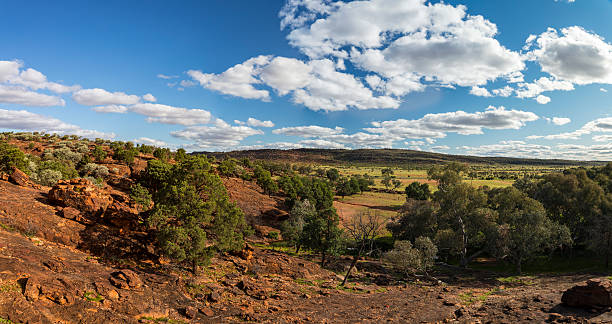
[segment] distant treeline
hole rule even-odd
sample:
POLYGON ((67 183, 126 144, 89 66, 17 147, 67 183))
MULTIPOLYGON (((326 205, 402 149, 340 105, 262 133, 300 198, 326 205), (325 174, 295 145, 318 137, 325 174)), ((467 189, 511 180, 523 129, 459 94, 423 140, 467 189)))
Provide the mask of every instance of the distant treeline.
POLYGON ((379 165, 377 166, 429 165, 444 164, 452 162, 475 164, 492 164, 546 166, 579 166, 602 165, 606 162, 590 161, 580 161, 549 159, 550 160, 500 157, 482 157, 446 154, 400 149, 358 149, 354 150, 332 149, 294 149, 288 150, 263 149, 259 150, 250 150, 226 152, 197 152, 193 154, 205 154, 219 159, 227 156, 238 159, 248 158, 252 160, 283 161, 305 163, 332 164, 379 165))

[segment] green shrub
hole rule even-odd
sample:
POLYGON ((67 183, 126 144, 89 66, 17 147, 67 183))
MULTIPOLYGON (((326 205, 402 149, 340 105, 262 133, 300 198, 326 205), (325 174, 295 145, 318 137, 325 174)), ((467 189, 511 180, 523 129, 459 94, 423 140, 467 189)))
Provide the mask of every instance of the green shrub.
POLYGON ((0 143, 0 171, 5 171, 3 172, 9 173, 12 168, 15 167, 26 173, 29 173, 28 162, 25 154, 20 150, 16 147, 7 143, 0 143))
POLYGON ((75 165, 81 160, 83 156, 82 154, 77 152, 73 152, 70 148, 66 147, 64 147, 53 150, 53 155, 57 160, 69 162, 75 165))
POLYGON ((62 174, 60 171, 49 169, 45 169, 33 174, 33 175, 32 179, 36 182, 42 185, 47 186, 52 186, 56 184, 61 178, 62 180, 62 174))
POLYGON ((109 171, 107 167, 93 163, 87 163, 81 170, 81 174, 85 176, 89 175, 94 177, 95 178, 104 178, 108 176, 109 175, 109 171))

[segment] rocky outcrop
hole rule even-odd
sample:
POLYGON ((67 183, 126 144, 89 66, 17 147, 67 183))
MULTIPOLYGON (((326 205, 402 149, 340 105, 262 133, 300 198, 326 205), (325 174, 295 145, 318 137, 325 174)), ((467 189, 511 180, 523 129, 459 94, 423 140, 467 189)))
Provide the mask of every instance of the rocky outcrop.
POLYGON ((50 201, 55 204, 65 207, 71 207, 76 209, 83 213, 93 216, 99 216, 112 204, 113 200, 108 191, 97 187, 86 179, 72 179, 70 180, 60 180, 49 192, 48 196, 50 201))
POLYGON ((115 287, 123 289, 136 289, 142 287, 142 282, 138 275, 134 271, 127 269, 123 269, 125 270, 118 271, 111 274, 110 281, 115 287))
POLYGON ((612 282, 608 280, 594 279, 586 281, 586 285, 578 285, 571 288, 564 292, 561 301, 568 306, 575 307, 593 308, 596 307, 605 307, 612 306, 612 282))
POLYGON ((67 181, 59 181, 49 192, 49 200, 53 203, 64 207, 60 210, 60 215, 68 219, 76 221, 83 224, 90 225, 103 221, 116 227, 126 230, 134 230, 138 225, 138 218, 139 210, 134 206, 128 195, 120 191, 115 190, 108 186, 101 188, 94 185, 89 181, 85 179, 75 179, 67 181))
POLYGON ((32 182, 28 175, 19 169, 15 167, 13 167, 10 174, 8 178, 9 181, 17 185, 24 187, 30 187, 39 189, 41 187, 40 186, 32 182))

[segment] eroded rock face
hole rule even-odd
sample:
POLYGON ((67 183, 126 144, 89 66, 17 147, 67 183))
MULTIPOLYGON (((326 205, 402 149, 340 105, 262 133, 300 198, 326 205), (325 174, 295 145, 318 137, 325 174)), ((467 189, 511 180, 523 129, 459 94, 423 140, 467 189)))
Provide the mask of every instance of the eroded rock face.
POLYGON ((123 269, 125 270, 118 271, 111 274, 110 281, 114 286, 123 289, 136 289, 142 287, 142 282, 139 276, 133 271, 128 269, 123 269))
POLYGON ((48 196, 50 201, 55 204, 66 207, 72 207, 86 214, 98 216, 102 214, 113 201, 107 190, 99 188, 86 179, 72 179, 70 180, 60 180, 49 192, 48 196))
POLYGON ((9 181, 13 183, 23 187, 28 187, 39 188, 40 186, 32 182, 28 175, 19 169, 15 167, 13 167, 11 172, 8 178, 9 181))
POLYGON ((562 302, 568 306, 575 307, 586 307, 590 308, 597 307, 605 307, 612 306, 612 282, 608 280, 594 279, 586 281, 586 285, 578 285, 571 288, 564 292, 562 298, 562 302))

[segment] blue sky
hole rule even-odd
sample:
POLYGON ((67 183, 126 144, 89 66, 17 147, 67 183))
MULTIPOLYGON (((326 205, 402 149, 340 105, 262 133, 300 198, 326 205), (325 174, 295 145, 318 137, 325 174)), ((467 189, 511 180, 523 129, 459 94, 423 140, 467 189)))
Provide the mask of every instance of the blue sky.
POLYGON ((467 1, 381 0, 345 1, 291 0, 287 1, 60 1, 17 1, 4 3, 0 18, 0 129, 67 133, 198 150, 228 151, 236 149, 314 147, 344 148, 379 147, 405 148, 456 154, 550 158, 612 160, 612 0, 467 1))

